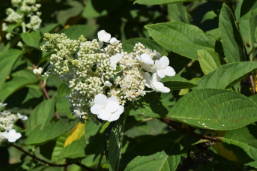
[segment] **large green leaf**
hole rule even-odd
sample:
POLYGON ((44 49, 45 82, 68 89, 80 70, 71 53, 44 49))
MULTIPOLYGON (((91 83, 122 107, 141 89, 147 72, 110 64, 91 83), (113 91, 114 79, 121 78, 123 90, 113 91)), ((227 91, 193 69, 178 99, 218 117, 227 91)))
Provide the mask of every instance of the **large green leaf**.
POLYGON ((49 123, 49 122, 54 115, 54 112, 55 100, 53 97, 52 99, 43 101, 43 102, 38 105, 31 114, 27 122, 26 127, 26 135, 29 135, 32 130, 39 125, 41 125, 41 129, 43 129, 44 126, 49 123))
POLYGON ((256 124, 251 124, 251 125, 227 132, 222 140, 224 144, 225 148, 229 149, 227 150, 232 150, 233 152, 236 156, 238 161, 243 164, 251 166, 257 168, 257 141, 256 136, 257 138, 257 134, 256 130, 257 128, 256 124))
POLYGON ((177 167, 180 162, 181 157, 179 153, 180 149, 180 145, 177 143, 168 139, 161 139, 149 144, 140 154, 140 155, 134 158, 127 166, 125 170, 126 171, 140 171, 144 170, 163 171, 175 171, 177 167))
POLYGON ((147 5, 154 5, 165 4, 174 3, 183 2, 187 2, 198 1, 196 0, 136 0, 134 3, 142 4, 147 5))
POLYGON ((255 102, 245 96, 229 90, 209 89, 203 89, 201 90, 195 90, 189 93, 180 99, 172 108, 169 112, 167 118, 171 118, 197 127, 205 129, 218 130, 229 130, 236 129, 254 122, 257 121, 257 116, 256 114, 257 110, 257 106, 255 102))
POLYGON ((38 48, 38 44, 39 44, 41 38, 40 31, 34 31, 30 33, 22 33, 21 36, 22 40, 26 43, 25 44, 31 47, 38 48))
POLYGON ((237 19, 237 23, 241 22, 241 21, 249 19, 257 15, 257 8, 251 10, 243 16, 238 20, 237 19))
POLYGON ((174 75, 176 76, 168 77, 168 76, 161 80, 165 85, 165 86, 170 88, 172 90, 178 90, 187 88, 191 88, 197 86, 197 85, 182 77, 178 75, 174 75))
POLYGON ((220 67, 206 75, 201 78, 197 83, 198 87, 195 88, 197 89, 210 88, 224 89, 232 86, 248 74, 254 70, 257 69, 257 62, 247 61, 248 62, 233 63, 224 65, 220 67))
POLYGON ((127 108, 126 111, 126 113, 122 115, 118 121, 117 120, 115 124, 112 128, 109 141, 109 149, 108 153, 109 167, 109 171, 118 171, 121 157, 121 152, 123 144, 124 129, 127 116, 129 112, 127 108))
POLYGON ((123 42, 122 43, 122 47, 125 52, 133 52, 133 51, 135 44, 140 42, 141 43, 147 48, 152 49, 150 50, 155 50, 163 55, 165 55, 167 50, 163 47, 154 41, 149 39, 143 38, 131 38, 133 39, 129 39, 123 42))
POLYGON ((0 85, 4 83, 7 77, 10 73, 13 66, 15 62, 18 58, 21 55, 22 51, 16 49, 12 49, 10 50, 9 50, 5 52, 0 55, 0 69, 1 67, 0 76, 0 85))
POLYGON ((183 56, 193 59, 198 60, 197 55, 197 50, 205 49, 213 51, 215 51, 215 39, 209 36, 197 27, 195 26, 180 22, 171 22, 167 23, 163 23, 148 25, 144 27, 148 30, 148 31, 151 37, 158 43, 168 49, 183 56))
POLYGON ((50 24, 40 29, 40 32, 44 35, 46 33, 50 32, 55 28, 60 25, 58 24, 60 23, 56 23, 54 24, 50 24))
POLYGON ((27 138, 25 142, 25 144, 40 144, 51 140, 56 138, 66 132, 72 128, 76 125, 78 121, 76 121, 76 120, 69 123, 66 123, 62 120, 57 121, 59 122, 53 122, 46 124, 43 128, 41 127, 43 126, 39 125, 32 130, 27 138))
POLYGON ((227 62, 231 63, 232 62, 237 62, 245 60, 244 49, 243 50, 244 47, 242 39, 238 29, 235 23, 235 20, 231 11, 229 7, 224 3, 222 7, 219 19, 219 27, 221 38, 222 43, 227 62))
POLYGON ((200 63, 200 66, 204 74, 207 74, 211 72, 221 66, 221 64, 219 56, 216 52, 206 50, 202 49, 204 50, 199 50, 197 51, 199 63, 200 63))
POLYGON ((93 26, 83 25, 76 25, 72 26, 66 29, 60 31, 59 33, 64 33, 68 38, 76 40, 77 39, 82 35, 84 35, 86 37, 91 34, 93 34, 96 30, 97 27, 93 26))
POLYGON ((168 12, 168 17, 170 20, 171 21, 180 21, 186 23, 190 23, 190 16, 187 11, 185 5, 184 7, 183 3, 175 3, 173 4, 168 4, 167 8, 168 12))

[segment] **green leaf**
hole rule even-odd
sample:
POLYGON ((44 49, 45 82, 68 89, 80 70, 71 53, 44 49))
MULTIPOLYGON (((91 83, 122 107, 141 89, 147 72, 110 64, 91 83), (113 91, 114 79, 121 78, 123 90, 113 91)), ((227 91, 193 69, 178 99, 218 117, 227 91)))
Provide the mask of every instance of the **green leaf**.
POLYGON ((126 168, 125 171, 140 171, 144 170, 167 171, 176 171, 176 169, 180 162, 181 157, 179 153, 180 149, 180 145, 177 143, 168 139, 161 139, 163 140, 158 140, 150 144, 146 147, 144 148, 143 152, 142 152, 129 163, 126 168))
POLYGON ((187 88, 191 88, 197 86, 197 85, 182 77, 178 75, 174 75, 176 76, 169 77, 165 77, 165 78, 161 80, 163 82, 165 86, 170 88, 170 90, 178 90, 187 88))
POLYGON ((12 80, 5 83, 1 86, 0 91, 0 99, 2 102, 12 94, 18 90, 24 87, 29 84, 35 83, 35 82, 39 80, 35 79, 37 80, 26 78, 28 77, 13 77, 12 80))
POLYGON ((63 149, 59 155, 59 159, 68 158, 73 158, 84 157, 86 156, 85 152, 86 142, 85 136, 82 136, 81 138, 75 141, 68 145, 63 149))
POLYGON ((168 113, 168 108, 165 103, 165 101, 161 101, 163 100, 155 93, 147 93, 145 96, 138 101, 134 103, 133 104, 133 109, 130 113, 130 115, 135 115, 139 114, 148 117, 152 117, 156 118, 165 117, 168 113))
POLYGON ((247 12, 249 13, 247 13, 238 20, 237 19, 237 23, 238 23, 244 20, 247 20, 257 15, 257 8, 253 9, 249 11, 247 12))
POLYGON ((22 32, 21 37, 23 41, 24 43, 25 41, 25 44, 31 47, 33 47, 38 48, 38 44, 39 44, 41 38, 40 31, 34 31, 30 33, 23 33, 22 32))
POLYGON ((74 40, 78 39, 81 35, 84 35, 86 37, 95 32, 97 27, 93 26, 81 25, 74 25, 66 29, 60 31, 59 33, 63 33, 69 38, 74 40))
POLYGON ((196 0, 137 0, 133 3, 136 3, 146 5, 154 5, 165 4, 174 3, 183 2, 187 2, 198 1, 196 0))
POLYGON ((163 23, 148 25, 144 27, 148 30, 148 31, 151 37, 158 43, 164 47, 172 51, 188 58, 198 60, 197 55, 197 50, 206 49, 206 50, 215 51, 215 42, 214 38, 210 37, 197 27, 192 25, 187 24, 180 22, 171 22, 167 23, 163 23))
POLYGON ((171 21, 180 21, 186 23, 190 23, 190 17, 191 17, 187 11, 185 5, 184 7, 183 3, 175 3, 173 4, 168 4, 168 10, 167 8, 168 12, 168 17, 170 20, 171 21))
POLYGON ((197 82, 198 86, 197 85, 196 89, 210 88, 223 89, 228 88, 232 86, 248 74, 254 70, 257 69, 257 62, 247 61, 246 62, 234 63, 224 65, 220 67, 215 70, 204 76, 197 82))
POLYGON ((10 50, 9 50, 5 52, 0 55, 0 66, 1 70, 0 79, 0 85, 4 83, 7 77, 10 73, 13 66, 15 62, 18 58, 21 55, 22 51, 16 49, 12 49, 10 50))
POLYGON ((61 25, 65 25, 65 24, 70 18, 78 16, 82 11, 83 10, 83 6, 81 2, 73 1, 68 1, 68 4, 71 8, 59 11, 57 15, 57 20, 61 25))
POLYGON ((229 90, 207 89, 201 90, 194 90, 181 98, 172 108, 169 112, 167 118, 171 118, 190 125, 201 128, 205 129, 218 130, 229 130, 236 129, 254 122, 257 121, 257 117, 256 114, 257 110, 257 106, 255 102, 245 96, 229 90))
POLYGON ((43 102, 39 104, 31 114, 27 122, 26 127, 26 135, 29 135, 32 130, 39 125, 41 125, 41 129, 43 129, 45 125, 47 125, 50 121, 53 116, 54 116, 54 112, 55 100, 53 97, 52 99, 43 101, 43 102))
POLYGON ((42 130, 42 125, 39 125, 34 128, 30 133, 25 142, 25 144, 29 145, 34 144, 40 144, 51 140, 56 138, 69 130, 75 126, 78 122, 79 121, 72 121, 69 123, 65 123, 64 120, 60 120, 57 122, 52 122, 45 125, 42 130))
POLYGON ((121 152, 123 144, 123 140, 124 130, 126 119, 130 109, 126 109, 126 113, 121 116, 119 120, 115 122, 115 124, 112 128, 109 141, 109 150, 108 154, 109 166, 109 171, 118 171, 121 157, 121 152))
POLYGON ((256 136, 257 138, 257 134, 256 130, 257 128, 256 124, 251 124, 251 125, 227 132, 222 140, 222 141, 224 145, 228 150, 232 150, 233 152, 236 156, 238 161, 243 164, 257 168, 257 141, 256 136))
POLYGON ((221 38, 222 43, 224 50, 225 55, 228 63, 235 62, 243 61, 245 60, 244 49, 243 50, 244 47, 242 39, 238 29, 235 23, 235 20, 231 11, 229 7, 228 7, 224 2, 220 13, 219 22, 219 27, 221 38))
POLYGON ((69 87, 66 83, 63 83, 58 87, 57 94, 58 92, 58 96, 66 96, 70 94, 71 93, 71 89, 69 87))
POLYGON ((210 35, 216 39, 216 40, 220 40, 221 38, 219 28, 217 28, 206 32, 206 34, 210 35))
POLYGON ((205 50, 199 50, 197 51, 198 57, 198 61, 199 59, 200 66, 204 74, 207 74, 211 72, 221 66, 221 64, 219 56, 216 52, 205 50))
POLYGON ((122 43, 122 47, 124 51, 129 53, 134 51, 133 50, 135 45, 135 44, 140 42, 141 43, 147 48, 151 49, 153 51, 155 50, 163 55, 166 55, 167 54, 167 50, 163 47, 154 41, 149 39, 143 38, 131 38, 133 39, 129 39, 123 42, 122 43))
POLYGON ((46 33, 50 32, 55 28, 60 25, 58 24, 60 23, 55 23, 57 24, 50 24, 40 29, 40 31, 42 34, 43 35, 46 33))

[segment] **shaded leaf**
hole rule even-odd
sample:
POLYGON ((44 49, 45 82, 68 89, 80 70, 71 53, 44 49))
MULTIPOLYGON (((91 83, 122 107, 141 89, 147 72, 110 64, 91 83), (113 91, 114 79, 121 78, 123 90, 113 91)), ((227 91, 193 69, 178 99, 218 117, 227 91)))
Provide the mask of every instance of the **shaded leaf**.
POLYGON ((197 85, 182 77, 178 75, 174 75, 176 76, 169 77, 167 76, 160 81, 163 82, 165 86, 170 88, 170 90, 178 90, 187 88, 191 88, 197 86, 197 85))
POLYGON ((219 49, 215 50, 216 44, 214 38, 211 37, 204 33, 203 31, 196 27, 192 25, 187 24, 180 22, 171 22, 167 23, 163 23, 148 25, 144 27, 148 30, 148 31, 151 37, 158 43, 164 47, 174 52, 186 57, 193 59, 198 60, 197 55, 197 50, 205 49, 207 50, 216 51, 220 51, 219 49))
POLYGON ((249 11, 247 12, 249 13, 247 13, 238 20, 237 19, 237 23, 241 22, 241 21, 249 19, 257 15, 257 8, 253 9, 249 11))
POLYGON ((34 31, 30 33, 23 33, 22 32, 21 37, 23 41, 24 43, 25 41, 25 44, 31 47, 38 48, 39 43, 41 38, 40 31, 34 31))
POLYGON ((137 0, 133 3, 136 3, 146 5, 154 5, 165 4, 174 3, 183 2, 187 2, 198 1, 196 0, 137 0))
POLYGON ((69 38, 74 40, 78 39, 81 35, 84 35, 86 37, 95 32, 97 27, 93 26, 83 25, 76 25, 72 26, 66 29, 60 31, 59 33, 63 33, 69 38))
POLYGON ((254 122, 257 120, 256 111, 257 113, 257 106, 255 102, 245 96, 229 90, 207 89, 201 90, 195 90, 182 97, 172 108, 166 118, 171 118, 190 125, 201 128, 205 129, 218 130, 229 130, 236 129, 254 122))
POLYGON ((210 88, 223 89, 228 88, 232 86, 239 81, 248 74, 254 70, 257 69, 257 62, 247 61, 248 62, 233 63, 224 65, 220 67, 206 75, 201 78, 197 83, 198 87, 197 85, 196 89, 210 88))

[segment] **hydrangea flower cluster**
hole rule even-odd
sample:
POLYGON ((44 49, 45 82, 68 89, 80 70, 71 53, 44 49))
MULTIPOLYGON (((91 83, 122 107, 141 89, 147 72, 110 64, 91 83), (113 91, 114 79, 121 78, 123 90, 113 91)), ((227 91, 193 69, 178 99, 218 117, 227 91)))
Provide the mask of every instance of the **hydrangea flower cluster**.
MULTIPOLYGON (((21 115, 19 112, 17 115, 13 114, 9 111, 8 110, 4 110, 0 112, 0 143, 1 143, 7 139, 10 142, 14 142, 21 137, 21 134, 16 132, 13 128, 15 122, 19 119, 23 120, 27 120, 29 118, 25 115, 21 115)), ((5 107, 7 104, 0 103, 0 108, 5 107)))
POLYGON ((6 35, 7 40, 10 40, 14 35, 15 34, 19 33, 20 29, 19 30, 20 25, 22 28, 22 32, 25 33, 27 28, 31 30, 38 30, 40 26, 42 21, 40 18, 41 12, 37 12, 41 6, 41 5, 36 3, 36 0, 11 0, 12 4, 12 6, 17 9, 15 10, 9 7, 6 11, 7 17, 5 20, 9 25, 9 26, 5 23, 2 24, 2 30, 5 31, 9 31, 6 35), (28 17, 30 22, 26 24, 25 21, 28 17))
POLYGON ((116 121, 124 111, 124 106, 127 101, 135 101, 147 93, 153 91, 167 93, 171 90, 163 85, 160 80, 166 76, 174 76, 175 72, 173 68, 169 66, 169 59, 165 56, 161 57, 160 53, 151 50, 147 48, 141 43, 135 44, 133 52, 129 53, 123 51, 121 42, 115 38, 112 38, 110 34, 103 30, 97 33, 99 41, 95 39, 91 41, 87 41, 83 36, 76 40, 71 40, 64 34, 51 34, 47 33, 43 36, 47 43, 40 48, 44 51, 55 51, 50 58, 50 64, 45 76, 52 74, 59 74, 61 79, 65 81, 72 90, 71 94, 67 96, 72 106, 73 113, 79 117, 85 117, 85 115, 96 116, 100 119, 107 121, 116 121))

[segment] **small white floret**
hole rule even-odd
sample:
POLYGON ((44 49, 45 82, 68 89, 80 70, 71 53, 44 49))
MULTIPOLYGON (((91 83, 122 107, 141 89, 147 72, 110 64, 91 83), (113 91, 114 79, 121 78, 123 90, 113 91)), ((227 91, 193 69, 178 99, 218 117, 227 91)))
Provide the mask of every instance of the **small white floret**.
POLYGON ((91 113, 96 114, 98 118, 103 120, 111 122, 119 119, 120 115, 123 113, 124 109, 125 108, 121 105, 119 105, 119 101, 118 101, 117 97, 112 97, 108 98, 104 95, 103 94, 99 94, 95 96, 94 100, 94 104, 90 109, 91 113))
POLYGON ((22 120, 27 120, 29 118, 25 115, 21 115, 20 113, 17 113, 18 118, 22 120))
POLYGON ((163 78, 167 75, 168 76, 174 76, 176 74, 175 70, 171 67, 169 65, 169 61, 168 57, 164 56, 161 58, 159 59, 161 60, 156 60, 155 63, 155 65, 157 69, 157 73, 159 77, 163 78))
POLYGON ((43 68, 39 67, 40 68, 36 69, 33 70, 34 74, 40 75, 43 71, 43 68))
POLYGON ((105 81, 104 84, 104 86, 109 87, 113 86, 112 85, 109 81, 105 81))
POLYGON ((21 137, 21 134, 16 132, 16 130, 12 129, 8 132, 4 132, 2 133, 3 137, 5 137, 9 142, 13 143, 14 142, 21 137))
POLYGON ((102 42, 109 42, 110 38, 111 40, 111 35, 104 30, 102 30, 97 33, 99 41, 102 42))

